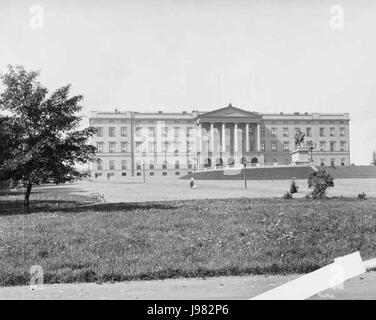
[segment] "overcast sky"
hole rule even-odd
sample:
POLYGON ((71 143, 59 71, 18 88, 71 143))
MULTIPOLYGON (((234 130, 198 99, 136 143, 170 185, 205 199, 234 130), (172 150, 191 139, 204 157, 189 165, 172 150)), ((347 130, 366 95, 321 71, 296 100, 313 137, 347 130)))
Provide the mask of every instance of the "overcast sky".
POLYGON ((372 150, 376 148, 376 0, 341 1, 314 0, 246 1, 185 0, 173 1, 163 0, 133 1, 129 0, 21 1, 0 0, 0 73, 6 72, 6 64, 21 64, 30 69, 42 69, 41 82, 52 90, 67 83, 72 83, 74 94, 84 94, 84 112, 99 110, 171 111, 211 110, 231 103, 237 107, 260 112, 350 112, 351 160, 357 164, 370 164, 372 150), (338 7, 330 14, 330 7, 338 5, 344 10, 343 29, 340 22, 338 7), (36 4, 43 9, 43 22, 40 11, 36 4))

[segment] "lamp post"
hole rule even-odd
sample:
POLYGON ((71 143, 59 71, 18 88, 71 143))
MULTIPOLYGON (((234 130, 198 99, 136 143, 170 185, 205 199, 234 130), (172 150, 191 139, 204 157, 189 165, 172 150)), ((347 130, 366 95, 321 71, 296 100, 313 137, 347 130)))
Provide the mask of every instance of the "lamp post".
POLYGON ((309 149, 311 154, 311 158, 310 161, 313 162, 313 150, 316 149, 317 143, 313 143, 311 140, 308 144, 307 142, 308 146, 308 150, 309 149))
POLYGON ((245 189, 247 189, 247 185, 246 172, 246 165, 247 161, 245 157, 242 158, 242 163, 244 167, 243 172, 244 170, 244 183, 245 189))

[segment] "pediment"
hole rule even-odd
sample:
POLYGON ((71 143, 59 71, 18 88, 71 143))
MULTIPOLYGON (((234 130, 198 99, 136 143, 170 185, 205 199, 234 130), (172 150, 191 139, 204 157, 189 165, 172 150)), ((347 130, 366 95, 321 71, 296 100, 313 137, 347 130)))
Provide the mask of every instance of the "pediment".
POLYGON ((219 109, 204 113, 198 116, 199 119, 218 119, 225 118, 223 119, 238 118, 259 118, 260 116, 258 113, 254 112, 247 111, 239 108, 233 107, 230 103, 229 106, 219 109))

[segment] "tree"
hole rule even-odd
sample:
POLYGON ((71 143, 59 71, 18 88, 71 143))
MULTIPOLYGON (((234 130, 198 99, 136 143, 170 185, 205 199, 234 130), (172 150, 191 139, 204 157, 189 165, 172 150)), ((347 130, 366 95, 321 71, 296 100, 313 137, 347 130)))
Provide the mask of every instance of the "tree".
POLYGON ((374 150, 372 154, 372 160, 371 164, 376 166, 376 150, 374 150))
POLYGON ((326 194, 326 190, 330 187, 334 187, 334 178, 324 170, 318 170, 320 171, 315 171, 310 174, 308 180, 308 185, 310 189, 314 189, 312 191, 312 197, 315 199, 319 199, 324 198, 326 194))
POLYGON ((8 147, 8 153, 1 166, 4 173, 3 179, 11 179, 16 183, 25 187, 24 207, 26 212, 29 212, 29 198, 33 186, 42 183, 52 182, 57 184, 76 180, 85 177, 87 173, 80 172, 77 168, 77 164, 83 164, 95 160, 95 147, 87 143, 89 138, 95 133, 95 128, 91 127, 78 131, 78 127, 82 117, 77 115, 81 108, 78 103, 84 98, 80 95, 69 97, 70 91, 70 84, 58 89, 48 96, 48 90, 37 81, 40 71, 27 71, 21 66, 8 66, 8 73, 0 76, 6 89, 0 94, 0 109, 10 114, 6 121, 6 135, 12 139, 12 143, 8 147))

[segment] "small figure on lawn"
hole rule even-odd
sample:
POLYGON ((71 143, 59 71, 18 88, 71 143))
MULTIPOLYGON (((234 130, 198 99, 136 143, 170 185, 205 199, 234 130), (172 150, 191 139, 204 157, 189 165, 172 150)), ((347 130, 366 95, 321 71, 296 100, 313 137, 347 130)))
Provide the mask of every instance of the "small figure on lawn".
POLYGON ((107 173, 107 180, 111 179, 110 178, 110 173, 107 173))
POLYGON ((193 188, 195 187, 194 183, 194 179, 195 178, 191 177, 190 182, 190 187, 193 188))
POLYGON ((292 180, 290 188, 290 193, 292 194, 297 193, 299 188, 298 187, 295 182, 295 180, 292 180))

